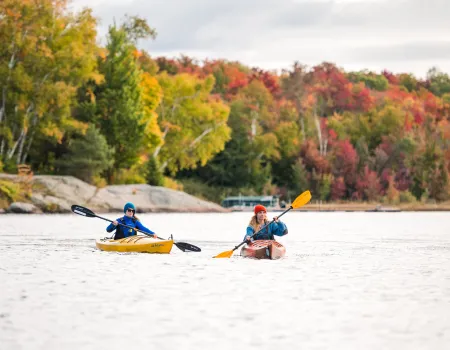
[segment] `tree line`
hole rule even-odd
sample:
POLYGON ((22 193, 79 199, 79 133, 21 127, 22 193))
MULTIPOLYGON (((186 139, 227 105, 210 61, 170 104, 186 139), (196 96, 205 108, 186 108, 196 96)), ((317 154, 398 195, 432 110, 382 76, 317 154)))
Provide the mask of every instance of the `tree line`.
POLYGON ((316 199, 327 200, 385 201, 393 203, 432 199, 440 202, 449 198, 450 146, 450 76, 432 67, 424 80, 410 74, 376 73, 368 71, 347 72, 328 61, 310 68, 295 61, 291 68, 277 73, 225 60, 206 60, 202 62, 187 56, 177 58, 155 57, 138 46, 139 40, 156 38, 157 34, 141 17, 129 16, 109 27, 105 46, 98 45, 97 21, 89 8, 72 14, 63 0, 3 0, 0 5, 0 166, 4 172, 16 172, 19 164, 29 164, 36 174, 72 175, 97 186, 126 183, 143 183, 180 189, 216 202, 231 194, 276 194, 287 200, 308 188, 316 199))

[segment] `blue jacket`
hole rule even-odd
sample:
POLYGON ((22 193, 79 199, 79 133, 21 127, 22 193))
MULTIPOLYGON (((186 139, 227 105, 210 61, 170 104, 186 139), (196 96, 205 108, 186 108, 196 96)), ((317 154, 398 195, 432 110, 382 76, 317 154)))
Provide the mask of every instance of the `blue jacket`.
MULTIPOLYGON (((283 236, 287 234, 288 232, 287 226, 282 222, 278 220, 278 223, 274 222, 271 223, 262 230, 255 236, 251 239, 254 240, 274 240, 274 235, 279 236, 283 236)), ((252 226, 248 226, 246 236, 245 235, 244 240, 245 241, 247 236, 252 236, 255 232, 255 231, 252 226)))
MULTIPOLYGON (((112 222, 106 229, 107 232, 112 232, 117 229, 115 236, 115 239, 117 239, 131 236, 136 235, 137 232, 135 230, 119 225, 115 226, 112 222)), ((125 215, 121 218, 116 219, 118 222, 151 234, 156 234, 147 228, 134 218, 131 218, 125 215)))

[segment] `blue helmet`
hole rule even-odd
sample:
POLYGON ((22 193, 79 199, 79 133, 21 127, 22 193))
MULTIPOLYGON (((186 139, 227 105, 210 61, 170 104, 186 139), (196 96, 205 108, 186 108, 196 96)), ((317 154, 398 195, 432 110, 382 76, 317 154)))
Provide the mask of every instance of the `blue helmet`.
POLYGON ((134 204, 130 202, 129 202, 125 204, 124 209, 124 213, 126 213, 128 209, 131 209, 135 211, 136 213, 136 210, 134 204))

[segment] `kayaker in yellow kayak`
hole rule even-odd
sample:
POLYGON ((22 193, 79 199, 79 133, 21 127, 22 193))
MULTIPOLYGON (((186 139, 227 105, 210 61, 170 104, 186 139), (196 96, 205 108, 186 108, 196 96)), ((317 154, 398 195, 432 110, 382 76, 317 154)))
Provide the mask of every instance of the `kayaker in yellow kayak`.
POLYGON ((249 243, 254 240, 275 240, 274 236, 285 236, 288 232, 287 226, 282 222, 278 220, 276 216, 272 219, 275 221, 271 223, 260 232, 256 235, 250 239, 251 236, 265 225, 269 223, 269 221, 267 218, 267 212, 266 208, 262 205, 259 204, 254 207, 254 215, 251 219, 248 225, 246 235, 243 240, 249 243))
POLYGON ((143 225, 135 215, 136 209, 133 203, 129 202, 124 205, 124 216, 112 222, 106 229, 107 232, 113 232, 115 229, 116 231, 114 238, 116 240, 135 235, 137 234, 135 230, 119 225, 119 223, 136 228, 140 230, 148 233, 157 237, 155 233, 143 225))

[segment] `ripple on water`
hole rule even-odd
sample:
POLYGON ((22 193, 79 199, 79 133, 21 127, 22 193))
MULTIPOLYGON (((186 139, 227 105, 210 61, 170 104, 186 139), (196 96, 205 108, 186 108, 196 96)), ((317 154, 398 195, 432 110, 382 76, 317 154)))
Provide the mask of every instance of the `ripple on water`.
POLYGON ((103 222, 72 215, 0 216, 0 227, 8 227, 0 246, 0 342, 5 349, 120 349, 124 348, 191 349, 205 348, 228 349, 235 347, 250 349, 294 348, 317 349, 446 349, 450 341, 450 272, 448 263, 450 259, 449 214, 387 213, 366 214, 340 213, 294 213, 285 216, 290 234, 280 240, 287 248, 286 257, 277 261, 261 261, 242 258, 236 254, 230 259, 211 259, 214 255, 233 248, 242 238, 249 217, 244 213, 218 214, 144 214, 141 219, 164 237, 173 232, 178 241, 185 241, 202 247, 202 253, 184 253, 175 248, 170 255, 100 252, 95 247, 94 238, 105 236, 103 222))

